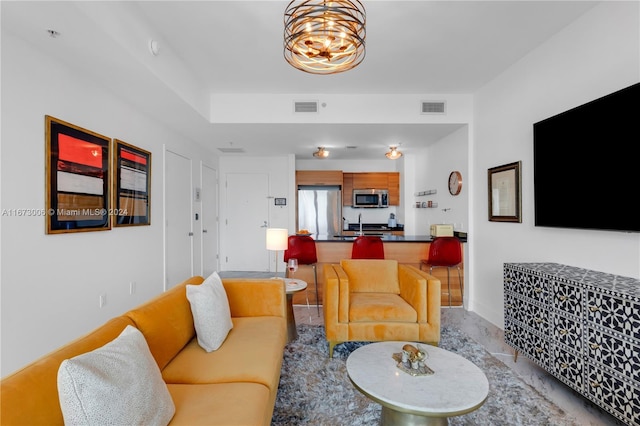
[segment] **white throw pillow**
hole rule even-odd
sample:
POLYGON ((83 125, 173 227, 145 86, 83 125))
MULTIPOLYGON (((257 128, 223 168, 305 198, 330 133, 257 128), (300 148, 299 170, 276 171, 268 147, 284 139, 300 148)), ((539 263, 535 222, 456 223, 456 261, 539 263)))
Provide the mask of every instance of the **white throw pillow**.
POLYGON ((198 344, 208 352, 216 351, 222 344, 233 327, 228 300, 222 281, 217 272, 213 272, 201 285, 186 285, 186 295, 191 307, 198 344))
POLYGON ((167 425, 175 413, 175 406, 157 365, 141 332, 134 327, 128 325, 117 338, 98 349, 63 361, 59 367, 57 379, 60 403, 65 425, 167 425))

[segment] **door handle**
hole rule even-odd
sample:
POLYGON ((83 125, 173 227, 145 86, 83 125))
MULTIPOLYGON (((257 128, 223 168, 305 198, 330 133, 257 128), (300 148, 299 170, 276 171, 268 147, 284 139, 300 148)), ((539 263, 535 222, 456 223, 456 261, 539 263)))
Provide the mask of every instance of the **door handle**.
POLYGON ((268 227, 267 222, 268 221, 264 221, 263 225, 259 226, 262 228, 266 228, 268 227))
POLYGON ((203 233, 207 233, 208 232, 207 229, 203 229, 202 231, 203 233))
POLYGON ((188 236, 192 236, 195 234, 193 232, 189 232, 188 235, 188 236))

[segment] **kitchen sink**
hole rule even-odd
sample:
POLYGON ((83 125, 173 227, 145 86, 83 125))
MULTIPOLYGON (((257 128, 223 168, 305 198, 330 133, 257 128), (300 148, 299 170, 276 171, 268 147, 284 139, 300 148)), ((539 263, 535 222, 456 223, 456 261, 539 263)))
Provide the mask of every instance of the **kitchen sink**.
POLYGON ((355 239, 357 237, 355 236, 348 236, 338 235, 334 235, 334 238, 341 239, 341 240, 350 241, 355 239))

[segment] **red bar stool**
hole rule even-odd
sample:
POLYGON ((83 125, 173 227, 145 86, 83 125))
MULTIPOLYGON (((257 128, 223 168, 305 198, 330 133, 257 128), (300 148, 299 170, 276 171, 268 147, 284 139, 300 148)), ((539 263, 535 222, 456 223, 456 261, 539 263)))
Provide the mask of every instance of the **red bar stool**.
POLYGON ((298 265, 310 265, 313 267, 315 284, 316 301, 318 316, 320 315, 319 306, 320 305, 317 278, 317 271, 316 267, 317 259, 315 240, 309 236, 292 235, 288 237, 288 247, 284 253, 284 262, 288 263, 289 259, 293 258, 298 259, 298 265))
POLYGON ((421 259, 420 270, 423 266, 429 266, 429 273, 431 274, 434 267, 447 267, 447 282, 449 298, 449 308, 452 304, 450 280, 450 268, 457 267, 460 285, 461 297, 463 297, 463 283, 461 275, 460 265, 462 261, 462 249, 460 241, 457 237, 437 237, 430 243, 429 254, 429 259, 421 259))
POLYGON ((358 236, 354 241, 352 247, 352 259, 384 259, 384 246, 381 238, 377 236, 358 236))

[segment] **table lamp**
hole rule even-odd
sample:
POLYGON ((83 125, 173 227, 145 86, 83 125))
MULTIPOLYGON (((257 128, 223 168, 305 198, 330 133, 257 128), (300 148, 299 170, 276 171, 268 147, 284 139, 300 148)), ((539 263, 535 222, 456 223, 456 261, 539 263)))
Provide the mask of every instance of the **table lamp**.
POLYGON ((282 250, 286 250, 288 247, 288 230, 280 228, 268 228, 266 232, 266 249, 269 250, 276 251, 276 263, 275 274, 277 279, 278 251, 282 250))

